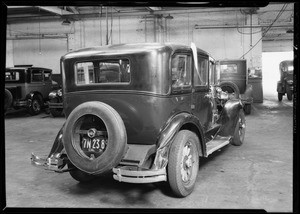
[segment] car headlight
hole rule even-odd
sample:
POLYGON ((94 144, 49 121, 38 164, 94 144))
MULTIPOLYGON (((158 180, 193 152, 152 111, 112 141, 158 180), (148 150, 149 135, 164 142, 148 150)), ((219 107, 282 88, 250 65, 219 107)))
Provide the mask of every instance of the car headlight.
POLYGON ((287 82, 290 86, 291 85, 293 84, 293 80, 287 80, 287 82))
POLYGON ((62 96, 62 89, 59 89, 57 92, 58 97, 59 96, 62 96))

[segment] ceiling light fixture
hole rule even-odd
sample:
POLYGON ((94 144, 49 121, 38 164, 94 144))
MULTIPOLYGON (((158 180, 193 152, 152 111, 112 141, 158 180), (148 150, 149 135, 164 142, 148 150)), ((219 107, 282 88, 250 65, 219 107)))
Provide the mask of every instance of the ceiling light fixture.
POLYGON ((72 23, 67 19, 66 19, 60 24, 65 25, 70 25, 72 23))

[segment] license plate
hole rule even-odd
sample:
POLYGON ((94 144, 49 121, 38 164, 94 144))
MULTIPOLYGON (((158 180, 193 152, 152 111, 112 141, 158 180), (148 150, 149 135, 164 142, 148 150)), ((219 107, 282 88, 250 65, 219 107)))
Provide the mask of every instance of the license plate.
POLYGON ((82 140, 82 150, 88 152, 102 152, 106 147, 106 140, 102 138, 97 137, 93 138, 89 138, 83 137, 82 140))

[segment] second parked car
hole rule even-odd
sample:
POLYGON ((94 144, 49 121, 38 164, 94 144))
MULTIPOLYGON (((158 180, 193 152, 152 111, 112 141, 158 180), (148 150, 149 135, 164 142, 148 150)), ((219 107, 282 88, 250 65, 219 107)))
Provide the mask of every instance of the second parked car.
POLYGON ((12 107, 12 108, 17 109, 22 108, 27 108, 28 112, 32 115, 36 115, 40 113, 42 108, 46 104, 44 103, 48 100, 48 96, 51 90, 52 91, 54 86, 53 82, 51 78, 52 70, 47 68, 35 67, 31 65, 21 65, 9 68, 6 68, 5 75, 5 96, 4 109, 5 111, 12 107))

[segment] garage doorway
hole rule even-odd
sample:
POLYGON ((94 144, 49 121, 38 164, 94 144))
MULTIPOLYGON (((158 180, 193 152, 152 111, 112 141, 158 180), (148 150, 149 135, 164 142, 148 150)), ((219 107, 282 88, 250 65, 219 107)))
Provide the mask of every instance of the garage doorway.
POLYGON ((274 99, 275 96, 277 100, 277 82, 280 78, 279 67, 280 62, 286 60, 293 60, 294 56, 293 55, 293 51, 289 51, 291 52, 263 52, 262 55, 262 63, 263 81, 262 79, 264 98, 269 98, 274 99))

